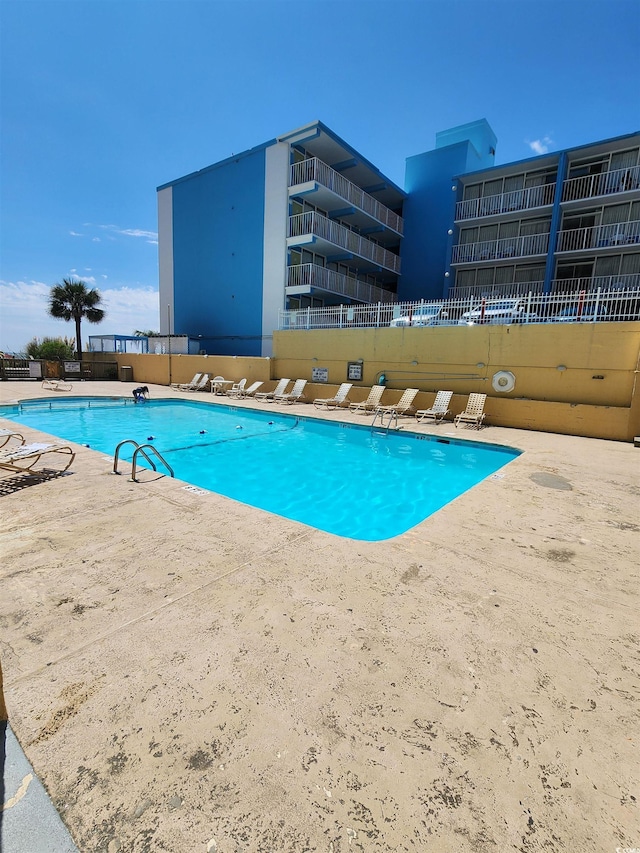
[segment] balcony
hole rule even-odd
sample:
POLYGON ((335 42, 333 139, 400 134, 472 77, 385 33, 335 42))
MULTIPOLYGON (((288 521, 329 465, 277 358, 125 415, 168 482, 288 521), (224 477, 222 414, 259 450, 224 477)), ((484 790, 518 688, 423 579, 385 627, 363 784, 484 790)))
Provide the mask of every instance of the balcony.
POLYGON ((318 199, 318 205, 323 208, 331 209, 336 207, 336 199, 339 206, 345 202, 355 207, 372 219, 390 229, 398 235, 403 235, 403 219, 318 158, 312 158, 295 164, 290 167, 290 195, 303 195, 307 192, 303 185, 313 183, 326 191, 318 199))
POLYGON ((575 178, 566 180, 563 189, 562 201, 567 202, 632 191, 640 189, 640 165, 628 168, 575 178))
POLYGON ((452 264, 464 264, 500 260, 507 258, 511 259, 543 255, 547 254, 549 242, 549 233, 540 234, 495 240, 454 246, 452 254, 452 264))
POLYGON ((287 246, 292 247, 313 243, 315 248, 326 257, 338 260, 344 258, 344 250, 348 253, 348 259, 355 255, 367 263, 363 266, 386 270, 396 274, 400 274, 400 260, 398 256, 360 235, 316 212, 308 212, 289 217, 287 246))
POLYGON ((456 206, 455 221, 461 221, 548 206, 553 204, 556 184, 552 183, 513 191, 501 194, 458 202, 456 206))
POLYGON ((557 253, 598 249, 613 248, 620 248, 626 246, 637 247, 640 243, 640 221, 626 222, 561 231, 558 234, 557 253))
POLYGON ((352 278, 332 270, 310 263, 288 267, 288 271, 286 291, 287 295, 294 295, 302 293, 309 293, 314 290, 340 295, 361 303, 386 303, 395 301, 396 295, 390 291, 352 278))
POLYGON ((631 274, 623 274, 565 279, 553 279, 551 283, 552 293, 566 293, 583 291, 590 293, 600 290, 610 293, 636 291, 640 296, 640 272, 631 274))

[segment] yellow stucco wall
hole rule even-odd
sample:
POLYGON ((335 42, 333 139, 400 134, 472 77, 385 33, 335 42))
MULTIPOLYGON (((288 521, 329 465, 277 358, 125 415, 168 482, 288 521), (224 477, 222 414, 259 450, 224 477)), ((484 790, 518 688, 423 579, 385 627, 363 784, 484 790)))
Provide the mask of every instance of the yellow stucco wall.
MULTIPOLYGON (((388 380, 383 403, 395 402, 403 388, 418 387, 417 407, 428 407, 438 389, 453 389, 452 412, 462 411, 469 392, 487 393, 487 422, 507 426, 629 441, 640 432, 640 387, 638 383, 640 351, 640 322, 617 323, 411 328, 274 331, 274 355, 271 359, 219 356, 171 356, 171 382, 188 382, 196 372, 206 371, 211 376, 219 374, 233 380, 264 381, 268 390, 280 376, 309 379, 307 399, 331 395, 339 384, 347 380, 347 362, 363 360, 363 380, 354 384, 351 400, 363 399, 382 372, 388 380), (515 388, 507 393, 496 392, 491 385, 495 372, 510 371, 515 377, 515 388), (328 368, 328 385, 310 384, 314 367, 328 368)), ((100 355, 132 367, 135 383, 169 384, 169 357, 165 355, 100 355)))

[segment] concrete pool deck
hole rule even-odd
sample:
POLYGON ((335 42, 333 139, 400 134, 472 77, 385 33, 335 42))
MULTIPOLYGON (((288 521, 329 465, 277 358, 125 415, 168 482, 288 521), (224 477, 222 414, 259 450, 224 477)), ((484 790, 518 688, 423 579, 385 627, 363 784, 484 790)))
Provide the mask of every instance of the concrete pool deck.
MULTIPOLYGON (((639 774, 640 689, 639 570, 640 451, 631 444, 491 427, 478 431, 401 420, 403 428, 518 447, 523 455, 407 533, 379 544, 342 539, 148 472, 139 484, 111 475, 112 458, 80 446, 68 475, 28 485, 9 474, 1 478, 0 652, 10 724, 81 851, 215 851, 221 853, 324 851, 615 851, 616 847, 640 847, 639 774)), ((33 382, 1 383, 0 400, 64 397, 33 382)), ((74 386, 78 395, 130 395, 128 384, 87 382, 74 386)), ((287 412, 363 424, 367 416, 294 405, 287 412)), ((151 397, 192 396, 150 385, 151 397)), ((230 401, 199 393, 195 398, 216 404, 230 401)), ((24 427, 28 440, 47 437, 24 427)), ((310 459, 308 475, 323 461, 310 459)))

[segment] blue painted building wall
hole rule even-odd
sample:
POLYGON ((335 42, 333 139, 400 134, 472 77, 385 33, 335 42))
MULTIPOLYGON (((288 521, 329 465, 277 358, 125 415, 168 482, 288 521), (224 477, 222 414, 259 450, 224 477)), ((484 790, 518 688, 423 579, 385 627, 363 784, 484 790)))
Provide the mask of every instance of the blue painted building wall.
POLYGON ((260 355, 262 330, 264 207, 265 197, 265 146, 230 159, 171 183, 173 196, 174 327, 177 332, 202 337, 204 349, 221 354, 236 354, 238 350, 237 338, 243 339, 242 350, 246 355, 260 355))
POLYGON ((401 251, 402 273, 398 290, 398 300, 437 299, 447 295, 449 286, 453 284, 453 275, 445 277, 444 273, 449 271, 449 264, 455 233, 447 234, 455 217, 455 206, 460 194, 454 176, 494 165, 496 137, 487 121, 483 119, 436 134, 436 149, 406 159, 405 190, 408 194, 403 210, 404 234, 401 251))

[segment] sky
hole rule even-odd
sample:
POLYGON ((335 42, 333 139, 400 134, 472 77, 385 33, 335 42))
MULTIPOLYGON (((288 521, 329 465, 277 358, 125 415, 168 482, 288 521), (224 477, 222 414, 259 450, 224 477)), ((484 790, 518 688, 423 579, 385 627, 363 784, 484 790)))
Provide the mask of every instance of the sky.
POLYGON ((436 132, 485 117, 497 135, 496 165, 639 130, 640 124, 638 77, 639 0, 275 0, 0 0, 0 351, 21 352, 33 337, 74 335, 73 325, 47 316, 47 298, 52 285, 75 276, 101 292, 107 318, 98 325, 83 324, 83 341, 93 334, 124 334, 159 329, 157 215, 156 187, 319 119, 402 187, 406 158, 434 148, 436 132))

